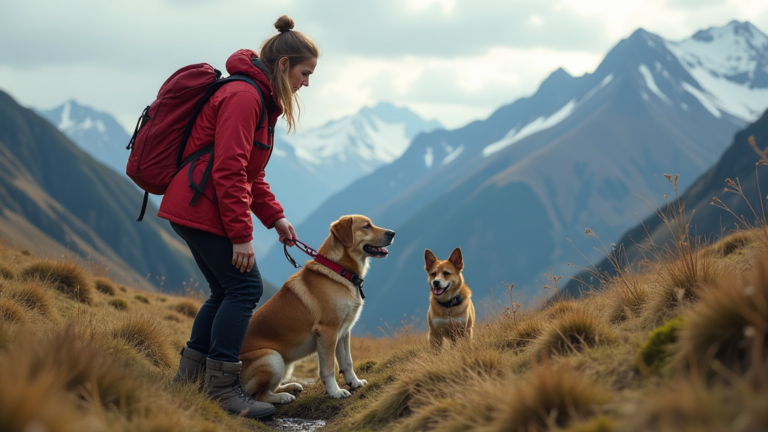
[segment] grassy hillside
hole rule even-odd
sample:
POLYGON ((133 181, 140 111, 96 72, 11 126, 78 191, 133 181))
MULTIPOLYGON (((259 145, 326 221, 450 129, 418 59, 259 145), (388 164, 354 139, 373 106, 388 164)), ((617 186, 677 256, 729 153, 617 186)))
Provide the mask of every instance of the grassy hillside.
MULTIPOLYGON (((358 376, 370 383, 347 400, 328 400, 320 383, 309 385, 295 402, 280 408, 276 416, 327 420, 324 430, 443 431, 762 431, 768 428, 768 237, 763 229, 740 232, 711 245, 701 244, 679 230, 678 243, 655 251, 658 262, 647 262, 638 272, 624 267, 615 276, 605 277, 601 288, 578 300, 556 298, 537 310, 521 311, 512 286, 508 307, 497 311, 493 319, 477 325, 474 343, 459 343, 436 352, 429 348, 425 336, 405 327, 382 339, 354 339, 352 346, 358 376)), ((230 417, 196 391, 196 386, 172 384, 179 349, 187 338, 200 299, 144 292, 95 277, 71 261, 52 261, 3 247, 0 253, 0 430, 19 431, 40 425, 51 431, 124 430, 128 431, 219 430, 272 430, 264 423, 230 417)), ((309 378, 317 374, 313 358, 298 366, 296 373, 309 378)))

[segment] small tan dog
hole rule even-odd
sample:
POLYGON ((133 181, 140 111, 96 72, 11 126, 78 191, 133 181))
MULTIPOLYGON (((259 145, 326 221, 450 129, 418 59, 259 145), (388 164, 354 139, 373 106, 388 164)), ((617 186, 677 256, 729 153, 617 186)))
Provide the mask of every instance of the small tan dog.
POLYGON ((354 371, 350 348, 350 331, 360 314, 363 304, 362 279, 369 268, 368 258, 382 258, 388 255, 387 247, 393 242, 395 231, 377 227, 365 216, 353 215, 342 217, 331 225, 330 234, 319 249, 317 258, 311 261, 289 278, 277 293, 252 315, 240 353, 243 366, 241 377, 246 390, 259 401, 273 403, 287 403, 295 400, 294 392, 304 389, 297 383, 280 384, 292 373, 292 364, 314 353, 318 355, 320 376, 330 397, 337 399, 349 397, 351 392, 340 388, 336 381, 334 366, 334 354, 344 380, 353 390, 368 384, 365 380, 359 380, 354 371))
POLYGON ((430 306, 428 311, 429 341, 434 348, 441 348, 444 337, 454 341, 459 337, 468 337, 472 340, 475 317, 475 311, 471 298, 472 292, 465 282, 462 273, 464 265, 461 249, 457 247, 452 253, 448 260, 440 261, 429 249, 425 249, 425 269, 428 274, 428 280, 431 292, 430 299, 430 306))

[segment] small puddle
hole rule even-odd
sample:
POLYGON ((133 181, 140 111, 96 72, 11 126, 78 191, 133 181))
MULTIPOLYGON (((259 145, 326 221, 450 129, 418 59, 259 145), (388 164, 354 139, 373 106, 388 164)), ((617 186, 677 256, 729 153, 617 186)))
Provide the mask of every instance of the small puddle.
POLYGON ((276 419, 264 422, 264 424, 280 431, 295 432, 313 432, 325 426, 326 422, 323 420, 309 420, 294 418, 282 418, 280 419, 276 419))

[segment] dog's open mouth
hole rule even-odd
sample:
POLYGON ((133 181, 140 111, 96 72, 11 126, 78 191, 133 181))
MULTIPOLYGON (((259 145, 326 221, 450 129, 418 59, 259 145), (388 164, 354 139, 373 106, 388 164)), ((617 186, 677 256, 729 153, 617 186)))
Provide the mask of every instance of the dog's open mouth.
POLYGON ((444 287, 434 287, 432 291, 435 296, 439 296, 443 294, 448 288, 448 286, 444 287))
POLYGON ((363 250, 368 254, 374 257, 384 257, 388 256, 389 253, 386 247, 377 247, 370 245, 366 244, 365 246, 364 244, 363 250))

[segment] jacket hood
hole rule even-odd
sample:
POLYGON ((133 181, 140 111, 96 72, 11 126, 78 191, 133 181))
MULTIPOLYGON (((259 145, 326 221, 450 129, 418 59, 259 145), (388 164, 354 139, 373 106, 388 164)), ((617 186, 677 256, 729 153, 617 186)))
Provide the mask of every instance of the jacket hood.
POLYGON ((254 79, 261 85, 262 89, 267 91, 268 94, 272 95, 272 87, 268 77, 266 76, 264 72, 252 63, 252 59, 257 59, 258 55, 253 51, 249 49, 242 49, 237 51, 229 57, 226 63, 226 67, 227 71, 230 75, 235 74, 245 75, 254 79))

